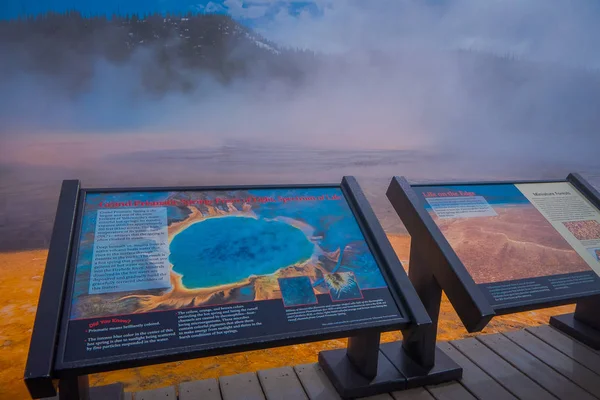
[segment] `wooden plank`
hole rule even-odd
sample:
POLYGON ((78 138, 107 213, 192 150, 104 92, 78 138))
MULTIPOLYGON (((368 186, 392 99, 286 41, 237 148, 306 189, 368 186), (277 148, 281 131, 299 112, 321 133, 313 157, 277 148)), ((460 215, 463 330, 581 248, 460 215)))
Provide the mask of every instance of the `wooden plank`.
POLYGON ((473 338, 460 340, 451 342, 458 350, 516 397, 523 400, 529 399, 534 400, 556 399, 554 397, 535 382, 514 367, 480 342, 473 338))
POLYGON ((463 377, 460 383, 478 398, 484 398, 487 400, 517 400, 514 396, 470 360, 461 353, 448 342, 439 342, 438 345, 444 352, 463 368, 463 377))
POLYGON ((340 400, 341 398, 317 362, 310 364, 299 365, 293 368, 298 377, 304 389, 310 400, 340 400))
POLYGON ((184 382, 179 385, 179 400, 195 400, 199 399, 206 400, 221 400, 221 397, 218 380, 214 379, 208 379, 188 382, 184 382))
POLYGON ((529 328, 526 330, 537 337, 589 369, 600 375, 600 356, 594 350, 566 335, 548 325, 529 328))
POLYGON ((168 386, 170 387, 165 387, 152 390, 141 391, 134 394, 134 400, 177 400, 176 390, 174 386, 168 386))
POLYGON ((590 370, 538 338, 525 330, 520 331, 505 333, 505 336, 524 349, 573 382, 595 396, 600 398, 600 377, 590 370))
POLYGON ((371 396, 355 399, 356 400, 393 400, 393 398, 388 394, 382 394, 378 395, 371 396))
POLYGON ((289 367, 284 367, 259 371, 258 374, 259 381, 267 400, 288 399, 308 400, 308 398, 293 368, 289 367))
POLYGON ((501 334, 477 336, 477 339, 483 343, 510 363, 515 367, 546 389, 559 399, 564 400, 570 400, 574 399, 583 400, 594 400, 594 397, 575 384, 523 349, 501 334))
POLYGON ((409 390, 399 391, 391 393, 394 399, 395 400, 435 400, 433 396, 425 389, 421 387, 418 388, 410 389, 409 390))
POLYGON ((441 384, 432 386, 427 386, 427 390, 438 400, 477 400, 474 396, 463 387, 460 383, 456 382, 449 382, 441 384))
POLYGON ((219 385, 223 399, 224 400, 266 400, 257 377, 255 373, 245 373, 237 375, 220 377, 219 380, 219 385))

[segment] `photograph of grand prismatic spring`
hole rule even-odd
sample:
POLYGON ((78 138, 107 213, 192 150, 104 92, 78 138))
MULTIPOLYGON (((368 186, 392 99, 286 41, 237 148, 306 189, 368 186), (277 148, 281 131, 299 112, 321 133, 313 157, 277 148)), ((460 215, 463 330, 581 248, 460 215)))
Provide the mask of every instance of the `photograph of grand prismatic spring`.
MULTIPOLYGON (((393 175, 418 183, 488 181, 561 180, 576 172, 597 191, 600 187, 600 5, 595 0, 302 0, 43 0, 2 0, 0 8, 0 399, 27 399, 35 396, 24 379, 32 339, 37 314, 56 335, 47 335, 45 362, 29 364, 42 379, 32 384, 47 388, 59 384, 55 366, 73 372, 74 365, 62 365, 63 348, 78 339, 65 334, 67 321, 84 324, 82 338, 81 354, 94 358, 109 345, 118 359, 122 342, 127 321, 163 312, 205 312, 201 324, 209 324, 209 307, 239 307, 252 320, 251 305, 277 301, 286 318, 317 323, 332 334, 291 341, 260 341, 271 333, 263 326, 252 326, 256 333, 244 351, 213 351, 198 357, 162 358, 157 346, 151 363, 88 370, 91 389, 114 384, 137 399, 157 390, 182 399, 197 381, 225 399, 248 398, 337 398, 338 394, 318 364, 319 352, 346 348, 348 342, 341 329, 354 307, 365 313, 360 328, 396 322, 402 297, 391 273, 380 268, 383 256, 341 189, 302 189, 302 184, 338 184, 344 176, 355 176, 383 231, 376 241, 386 240, 402 265, 395 273, 410 271, 411 236, 385 194, 393 175), (126 192, 92 192, 73 201, 80 211, 68 232, 72 237, 64 254, 56 301, 39 300, 51 288, 50 265, 60 265, 50 249, 63 181, 78 178, 83 188, 127 188, 126 192), (250 189, 236 192, 147 190, 158 187, 232 187, 236 186, 289 185, 290 190, 250 189), (306 197, 340 195, 330 201, 247 202, 248 197, 306 197), (387 307, 369 297, 375 290, 386 290, 387 307), (240 374, 250 374, 252 383, 234 385, 240 374), (340 320, 327 320, 319 307, 325 307, 340 320), (285 384, 271 386, 272 376, 285 377, 285 384), (127 207, 128 201, 148 201, 144 207, 127 207), (38 307, 53 307, 57 314, 38 312, 38 307), (131 236, 116 238, 115 227, 131 236), (204 201, 228 198, 218 206, 204 201), (289 390, 286 395, 273 391, 275 386, 289 390), (312 392, 311 381, 324 385, 312 392)), ((575 301, 496 316, 479 332, 468 332, 448 298, 443 293, 436 333, 438 346, 463 367, 464 379, 417 389, 407 394, 429 399, 462 398, 548 398, 600 398, 600 354, 548 324, 551 317, 575 312, 575 301), (471 388, 467 374, 475 371, 485 386, 471 388), (512 378, 497 374, 501 364, 512 378)), ((598 254, 598 226, 586 221, 566 226, 598 254)), ((169 327, 146 326, 140 321, 150 351, 156 340, 174 340, 169 327)), ((399 329, 381 332, 381 343, 403 340, 399 329)), ((190 314, 181 314, 180 323, 193 324, 190 314)), ((191 398, 212 398, 203 392, 191 398)))
POLYGON ((82 223, 70 318, 85 319, 163 310, 213 306, 279 299, 286 305, 318 303, 315 295, 329 293, 332 280, 340 281, 339 273, 353 271, 351 288, 358 282, 363 290, 386 288, 386 283, 342 192, 336 188, 262 189, 232 191, 144 192, 87 195, 82 223))

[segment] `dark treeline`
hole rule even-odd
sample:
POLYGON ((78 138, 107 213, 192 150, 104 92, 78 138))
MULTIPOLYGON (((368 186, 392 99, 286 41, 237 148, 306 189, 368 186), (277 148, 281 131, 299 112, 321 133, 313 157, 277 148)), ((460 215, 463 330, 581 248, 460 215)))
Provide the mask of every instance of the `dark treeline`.
POLYGON ((160 94, 173 89, 186 91, 194 88, 193 72, 207 72, 223 83, 235 78, 250 75, 296 80, 303 78, 304 65, 310 65, 315 57, 313 52, 281 48, 225 15, 209 14, 164 15, 157 13, 149 15, 101 16, 84 17, 76 10, 61 14, 52 13, 7 21, 0 21, 0 49, 5 57, 14 61, 13 66, 18 69, 69 76, 70 89, 79 90, 83 88, 93 72, 94 63, 100 58, 116 64, 123 64, 134 60, 145 88, 160 94))

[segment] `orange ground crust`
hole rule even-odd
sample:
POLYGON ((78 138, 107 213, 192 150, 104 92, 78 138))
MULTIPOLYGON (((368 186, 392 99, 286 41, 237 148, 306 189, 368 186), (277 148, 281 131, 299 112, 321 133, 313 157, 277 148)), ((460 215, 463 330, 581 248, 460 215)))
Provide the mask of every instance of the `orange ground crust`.
MULTIPOLYGON (((0 327, 0 398, 28 398, 28 394, 22 380, 29 343, 47 252, 42 250, 14 253, 0 253, 0 327)), ((320 342, 201 359, 92 375, 90 381, 92 386, 107 384, 119 381, 124 382, 127 391, 138 391, 176 384, 185 381, 203 379, 304 363, 317 362, 318 351, 345 347, 345 339, 320 342)), ((550 316, 574 311, 574 306, 559 307, 495 318, 482 333, 492 333, 513 330, 527 326, 546 324, 550 316)), ((445 297, 442 304, 438 340, 449 340, 472 336, 466 332, 450 304, 445 297)), ((401 261, 408 267, 410 238, 406 236, 388 236, 401 261)), ((400 334, 396 332, 383 334, 383 341, 391 341, 400 339, 400 334)))

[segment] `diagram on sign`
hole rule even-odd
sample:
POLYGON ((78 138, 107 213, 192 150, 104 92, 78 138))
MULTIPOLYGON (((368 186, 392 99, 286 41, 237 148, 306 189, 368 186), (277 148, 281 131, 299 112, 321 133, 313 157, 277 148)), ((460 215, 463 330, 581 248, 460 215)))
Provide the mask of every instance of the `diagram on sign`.
POLYGON ((600 240, 600 223, 595 220, 587 220, 585 221, 572 221, 564 222, 564 224, 569 231, 579 240, 600 240))
POLYGON ((331 297, 333 301, 338 301, 358 299, 362 299, 363 297, 354 274, 350 272, 338 272, 329 274, 324 278, 329 288, 331 297))
POLYGON ((310 280, 311 279, 306 276, 281 278, 278 281, 284 304, 287 307, 317 304, 317 299, 310 280))

